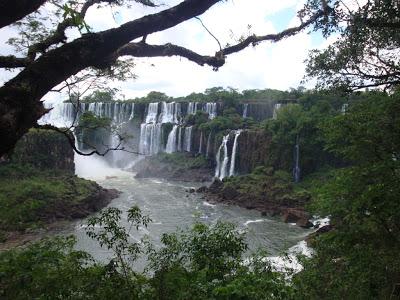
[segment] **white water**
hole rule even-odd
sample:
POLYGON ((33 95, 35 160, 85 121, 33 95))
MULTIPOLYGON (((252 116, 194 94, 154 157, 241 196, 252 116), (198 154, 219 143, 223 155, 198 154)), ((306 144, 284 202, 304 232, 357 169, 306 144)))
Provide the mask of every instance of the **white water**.
POLYGON ((161 102, 162 106, 161 113, 159 117, 159 122, 162 123, 172 123, 177 124, 181 113, 180 109, 181 109, 180 103, 172 102, 169 103, 165 102, 161 102))
POLYGON ((246 104, 243 104, 243 112, 242 116, 243 118, 247 118, 248 114, 248 103, 244 103, 246 104))
POLYGON ((153 155, 158 153, 162 151, 163 149, 161 142, 162 124, 158 123, 145 124, 141 124, 140 139, 139 148, 139 152, 144 155, 153 155))
POLYGON ((206 103, 204 109, 204 111, 208 113, 209 117, 209 119, 214 119, 217 115, 217 103, 206 103))
POLYGON ((229 135, 231 134, 226 134, 228 135, 224 136, 221 144, 218 150, 216 157, 217 167, 216 165, 215 177, 219 178, 221 180, 227 176, 228 172, 227 168, 228 166, 229 161, 227 144, 229 140, 229 135), (221 151, 223 149, 223 153, 224 155, 222 159, 221 157, 221 151))
POLYGON ((166 148, 166 153, 172 153, 177 151, 177 145, 176 141, 178 125, 174 125, 170 133, 169 132, 166 148))
POLYGON ((235 174, 235 165, 237 150, 237 142, 239 135, 240 137, 241 131, 242 130, 237 130, 235 133, 234 143, 233 146, 232 150, 231 161, 229 173, 229 176, 234 176, 235 174))
POLYGON ((148 108, 148 110, 146 118, 145 123, 155 123, 157 122, 158 108, 158 102, 154 102, 156 103, 149 103, 148 108))
POLYGON ((206 154, 206 158, 210 157, 209 156, 210 147, 211 139, 211 132, 210 132, 207 139, 206 154))
POLYGON ((203 140, 203 131, 201 131, 199 144, 199 148, 198 153, 201 154, 202 154, 203 140))
POLYGON ((183 146, 183 150, 189 152, 191 151, 192 137, 192 131, 193 127, 191 126, 187 127, 185 127, 184 136, 183 146))

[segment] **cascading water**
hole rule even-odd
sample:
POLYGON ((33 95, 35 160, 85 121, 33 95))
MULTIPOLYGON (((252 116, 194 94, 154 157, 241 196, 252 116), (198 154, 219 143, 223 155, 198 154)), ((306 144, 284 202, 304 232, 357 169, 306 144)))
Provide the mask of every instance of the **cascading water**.
POLYGON ((293 176, 294 180, 296 183, 300 181, 301 172, 299 164, 300 157, 299 156, 300 147, 299 144, 299 136, 297 136, 296 139, 296 144, 294 148, 294 161, 293 176))
POLYGON ((274 105, 273 114, 273 119, 277 119, 277 113, 282 106, 282 105, 281 103, 277 103, 274 105))
POLYGON ((182 147, 182 128, 183 127, 179 126, 178 135, 178 140, 177 151, 180 152, 183 150, 182 147))
POLYGON ((248 103, 245 103, 243 106, 243 112, 242 116, 243 118, 247 118, 248 116, 248 103))
POLYGON ((219 178, 221 180, 225 177, 227 176, 227 169, 229 161, 228 151, 227 144, 228 143, 230 134, 226 134, 228 135, 224 136, 221 144, 218 150, 216 157, 217 167, 216 165, 215 177, 219 178), (221 152, 222 148, 224 151, 224 155, 222 159, 221 158, 221 152))
POLYGON ((188 126, 190 127, 185 127, 184 138, 183 146, 183 150, 189 152, 191 151, 192 133, 193 126, 188 126))
POLYGON ((210 132, 207 139, 206 154, 206 158, 210 157, 209 156, 210 147, 211 141, 211 132, 210 132))
POLYGON ((162 123, 153 123, 147 124, 143 123, 141 126, 140 136, 139 153, 146 155, 153 155, 158 153, 162 151, 163 149, 161 142, 162 132, 162 123))
POLYGON ((196 113, 197 109, 197 103, 195 102, 189 102, 187 108, 187 115, 194 114, 196 113))
POLYGON ((204 111, 208 113, 209 117, 209 119, 214 119, 217 115, 217 103, 207 103, 206 102, 204 111))
POLYGON ((168 153, 172 153, 177 151, 177 145, 176 140, 177 142, 176 136, 177 138, 177 133, 178 125, 174 125, 170 133, 169 132, 166 148, 166 152, 168 153))
POLYGON ((202 154, 203 137, 203 131, 201 131, 199 144, 199 148, 198 153, 201 154, 202 154))
POLYGON ((146 118, 145 123, 149 124, 150 123, 155 123, 157 122, 158 110, 158 102, 154 102, 156 103, 149 103, 148 110, 146 118))
POLYGON ((237 130, 235 133, 234 143, 233 146, 232 150, 231 161, 229 173, 229 176, 234 176, 235 174, 235 165, 237 149, 237 145, 238 137, 240 136, 241 130, 237 130))
POLYGON ((174 123, 174 124, 178 123, 178 119, 180 116, 180 103, 170 102, 171 103, 162 102, 162 106, 161 113, 159 118, 159 122, 162 123, 174 123))

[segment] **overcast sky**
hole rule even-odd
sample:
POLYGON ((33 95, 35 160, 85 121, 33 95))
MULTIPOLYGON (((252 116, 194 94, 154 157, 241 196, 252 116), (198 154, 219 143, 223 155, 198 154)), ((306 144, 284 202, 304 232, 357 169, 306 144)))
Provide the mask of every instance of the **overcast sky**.
MULTIPOLYGON (((310 49, 323 47, 327 44, 318 33, 310 34, 306 31, 295 36, 274 44, 265 42, 228 57, 225 65, 216 73, 208 66, 201 67, 183 58, 165 58, 135 59, 136 65, 134 72, 139 77, 134 80, 114 84, 127 98, 146 95, 149 91, 160 91, 172 96, 181 96, 194 92, 200 92, 210 87, 217 86, 231 86, 240 90, 247 89, 258 89, 271 88, 285 90, 291 87, 298 87, 303 79, 305 67, 304 62, 310 49)), ((276 33, 288 27, 300 24, 295 14, 302 6, 305 1, 289 0, 229 0, 217 4, 201 16, 202 21, 219 40, 223 46, 229 43, 234 43, 240 36, 248 34, 248 25, 251 25, 250 33, 261 34, 276 33)), ((171 29, 148 36, 147 42, 157 44, 170 42, 190 49, 202 54, 212 55, 219 49, 216 41, 207 33, 198 20, 193 19, 183 23, 171 29)), ((161 9, 151 9, 135 5, 130 9, 124 8, 111 10, 110 8, 97 9, 94 7, 89 10, 86 19, 87 23, 96 31, 118 26, 124 22, 161 9)), ((12 32, 12 28, 0 29, 1 54, 12 54, 12 49, 4 43, 12 32)), ((0 73, 0 82, 6 81, 11 75, 4 71, 0 73)), ((168 5, 161 7, 164 9, 181 1, 175 0, 164 0, 168 5)), ((57 95, 47 95, 51 98, 57 98, 57 95)), ((305 86, 312 87, 312 81, 305 86)))

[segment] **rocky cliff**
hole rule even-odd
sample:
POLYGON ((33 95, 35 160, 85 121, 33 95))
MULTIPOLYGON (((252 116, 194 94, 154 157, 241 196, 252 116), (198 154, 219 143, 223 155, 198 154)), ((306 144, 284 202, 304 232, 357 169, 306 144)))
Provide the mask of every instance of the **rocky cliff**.
POLYGON ((67 138, 61 134, 51 130, 42 130, 32 129, 20 139, 16 146, 12 155, 12 162, 19 164, 27 164, 39 169, 49 169, 62 170, 67 172, 73 174, 75 170, 74 159, 74 153, 68 142, 67 138))

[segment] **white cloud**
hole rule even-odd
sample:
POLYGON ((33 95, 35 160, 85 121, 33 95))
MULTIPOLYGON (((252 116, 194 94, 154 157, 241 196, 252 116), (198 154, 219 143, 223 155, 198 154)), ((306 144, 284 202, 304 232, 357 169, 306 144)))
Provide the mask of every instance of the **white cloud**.
MULTIPOLYGON (((137 80, 117 84, 128 97, 142 96, 153 90, 161 91, 174 96, 187 94, 194 91, 199 92, 211 86, 232 86, 240 89, 267 88, 285 89, 298 86, 304 74, 304 66, 303 62, 312 44, 311 37, 303 33, 274 44, 267 42, 262 43, 254 48, 250 47, 241 52, 229 56, 225 65, 216 73, 209 67, 201 67, 183 58, 168 58, 136 59, 137 66, 134 71, 139 76, 137 80)), ((247 25, 251 25, 250 32, 258 34, 276 33, 275 25, 267 18, 285 10, 292 10, 292 14, 303 5, 304 0, 261 1, 257 0, 233 0, 225 2, 220 2, 200 17, 207 27, 220 41, 223 46, 227 43, 234 43, 237 38, 248 33, 247 25)), ((202 54, 212 55, 219 49, 216 41, 207 33, 198 20, 193 19, 185 22, 171 29, 149 36, 147 42, 160 44, 169 42, 186 47, 202 54)), ((108 8, 96 9, 92 8, 88 11, 86 21, 95 31, 107 29, 149 13, 153 13, 166 7, 154 9, 136 5, 129 9, 121 8, 112 11, 108 8), (112 14, 117 14, 119 18, 114 18, 112 14)), ((3 36, 9 35, 0 30, 0 52, 5 53, 10 53, 10 49, 4 47, 4 41, 3 36)), ((11 76, 2 72, 0 76, 0 80, 6 80, 11 76)), ((170 0, 168 6, 172 6, 181 0, 170 0)), ((290 21, 290 26, 297 24, 298 20, 294 18, 290 21)), ((77 34, 71 32, 71 37, 77 34)))

